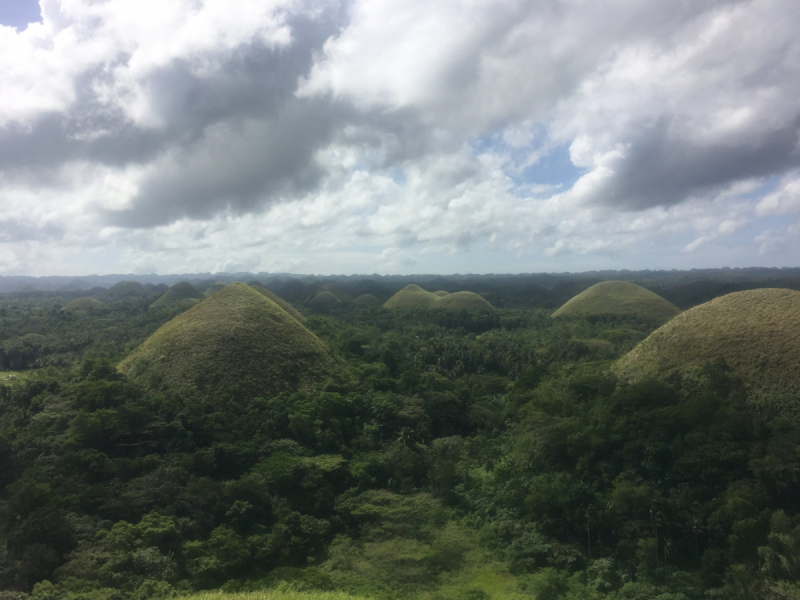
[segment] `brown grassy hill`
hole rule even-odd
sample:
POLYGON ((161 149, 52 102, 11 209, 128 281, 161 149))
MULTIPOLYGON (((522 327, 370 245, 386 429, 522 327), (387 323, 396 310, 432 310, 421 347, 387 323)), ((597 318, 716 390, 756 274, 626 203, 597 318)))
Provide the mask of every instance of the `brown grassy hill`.
POLYGON ((680 313, 680 309, 656 294, 642 287, 632 283, 623 281, 605 281, 594 285, 572 298, 552 314, 552 318, 567 315, 631 315, 659 322, 664 322, 680 313))
POLYGON ((283 309, 290 315, 302 323, 306 321, 306 318, 289 303, 278 296, 270 290, 258 284, 250 284, 251 288, 260 293, 274 302, 283 309))
POLYGON ((677 316, 654 332, 615 365, 615 372, 624 380, 636 380, 647 376, 666 377, 675 374, 690 374, 711 361, 723 359, 743 381, 754 402, 793 406, 796 410, 800 401, 800 292, 773 288, 732 293, 695 307, 677 316))
POLYGON ((455 310, 489 310, 493 309, 491 304, 479 295, 471 292, 457 292, 449 294, 440 295, 428 292, 416 284, 409 284, 389 299, 383 306, 388 309, 437 308, 455 310))
POLYGON ((242 283, 232 283, 204 301, 176 317, 161 327, 126 359, 119 364, 120 371, 150 390, 170 390, 177 393, 194 392, 209 396, 235 388, 248 395, 267 395, 310 387, 329 367, 331 360, 322 342, 295 319, 268 298, 242 283))
POLYGON ((95 298, 87 297, 81 297, 73 300, 64 306, 61 311, 66 312, 87 313, 103 311, 107 309, 106 305, 95 298))
POLYGON ((196 287, 186 281, 182 281, 169 288, 166 292, 150 305, 150 308, 155 308, 172 305, 184 300, 194 299, 201 300, 205 297, 196 287))

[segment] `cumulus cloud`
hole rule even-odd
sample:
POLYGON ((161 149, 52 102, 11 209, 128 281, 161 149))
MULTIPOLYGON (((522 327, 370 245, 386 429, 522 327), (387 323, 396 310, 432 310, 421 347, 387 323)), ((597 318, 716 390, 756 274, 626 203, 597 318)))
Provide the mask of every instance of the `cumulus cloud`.
POLYGON ((0 199, 7 217, 0 225, 0 248, 8 252, 4 271, 53 263, 48 252, 68 253, 77 264, 172 270, 251 269, 420 270, 420 265, 468 265, 478 253, 494 253, 504 265, 489 270, 529 270, 525 265, 643 266, 654 245, 669 244, 674 256, 743 257, 769 247, 775 232, 743 238, 741 232, 769 216, 799 211, 800 44, 793 27, 800 19, 800 4, 791 0, 701 0, 685 3, 615 0, 607 2, 495 0, 390 2, 385 0, 244 0, 233 5, 222 0, 113 0, 40 0, 43 20, 22 31, 0 26, 0 199), (557 155, 565 163, 545 175, 544 166, 557 155))

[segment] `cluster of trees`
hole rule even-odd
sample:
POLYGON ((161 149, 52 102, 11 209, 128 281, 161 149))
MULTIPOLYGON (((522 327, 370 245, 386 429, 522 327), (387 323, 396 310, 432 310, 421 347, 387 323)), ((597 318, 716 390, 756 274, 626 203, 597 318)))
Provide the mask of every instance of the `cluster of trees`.
POLYGON ((607 373, 609 361, 630 349, 653 325, 628 319, 550 319, 547 312, 511 309, 487 315, 436 311, 395 312, 349 305, 330 316, 310 316, 308 325, 341 359, 342 377, 309 391, 266 397, 243 397, 235 389, 211 398, 147 394, 116 372, 114 361, 172 315, 129 305, 100 316, 71 316, 19 305, 0 315, 0 327, 8 340, 35 332, 57 345, 80 331, 85 341, 66 366, 41 370, 36 377, 0 387, 0 591, 0 598, 71 599, 161 598, 212 588, 240 591, 284 584, 300 589, 341 589, 377 598, 483 599, 487 598, 596 599, 800 598, 800 428, 794 420, 749 407, 745 392, 724 364, 711 364, 693 379, 623 385, 607 373))

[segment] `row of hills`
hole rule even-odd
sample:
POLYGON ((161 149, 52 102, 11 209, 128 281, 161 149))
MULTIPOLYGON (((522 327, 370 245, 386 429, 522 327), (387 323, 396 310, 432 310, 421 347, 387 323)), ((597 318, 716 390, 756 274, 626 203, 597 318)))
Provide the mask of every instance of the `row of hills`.
MULTIPOLYGON (((324 377, 332 360, 322 343, 304 326, 305 316, 285 300, 260 284, 214 283, 203 292, 185 281, 167 289, 149 307, 177 305, 188 309, 164 325, 119 366, 122 372, 152 388, 183 392, 188 389, 214 393, 235 386, 257 395, 313 387, 315 377, 324 377)), ((573 297, 552 313, 552 318, 587 317, 629 317, 661 325, 613 368, 622 379, 639 380, 648 377, 684 376, 708 360, 723 360, 741 378, 755 401, 788 404, 800 388, 800 292, 777 288, 765 288, 728 294, 682 312, 677 306, 643 287, 623 280, 599 282, 573 297)), ((494 311, 494 306, 475 292, 431 292, 410 283, 383 303, 383 309, 442 309, 481 312, 494 311)), ((307 288, 306 308, 323 313, 347 303, 366 308, 378 308, 381 302, 372 294, 353 297, 334 283, 307 288)), ((152 290, 135 282, 121 282, 106 292, 119 296, 123 290, 135 296, 147 297, 152 290)), ((98 299, 83 297, 72 301, 62 310, 87 311, 104 307, 98 299)))

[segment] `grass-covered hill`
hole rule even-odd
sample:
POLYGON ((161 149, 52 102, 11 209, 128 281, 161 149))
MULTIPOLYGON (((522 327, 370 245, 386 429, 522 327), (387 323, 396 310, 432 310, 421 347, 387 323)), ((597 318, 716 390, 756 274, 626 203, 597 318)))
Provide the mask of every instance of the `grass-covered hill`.
POLYGON ((186 281, 182 281, 169 288, 166 292, 150 305, 151 308, 158 308, 164 306, 168 306, 182 301, 194 299, 201 300, 205 297, 196 287, 186 281))
POLYGON ((302 323, 306 321, 305 317, 290 304, 270 290, 258 284, 249 284, 253 289, 271 300, 286 311, 290 315, 302 323))
POLYGON ((629 315, 658 322, 664 322, 680 313, 680 309, 668 301, 654 293, 642 287, 632 283, 623 281, 605 281, 594 285, 572 298, 552 314, 553 317, 572 315, 629 315))
POLYGON ((490 310, 494 307, 486 300, 477 294, 465 291, 452 293, 440 292, 432 293, 427 291, 415 284, 408 284, 383 304, 384 308, 392 309, 437 308, 455 310, 490 310))
POLYGON ((342 300, 330 291, 325 290, 318 293, 309 301, 309 305, 316 311, 323 312, 327 312, 342 304, 342 300))
POLYGON ((371 306, 376 306, 380 305, 380 300, 372 294, 362 294, 354 299, 353 302, 360 305, 371 306))
POLYGON ((267 396, 281 391, 307 388, 331 361, 321 341, 270 299, 243 283, 233 283, 162 326, 127 358, 120 363, 119 370, 151 390, 166 389, 176 392, 199 392, 206 396, 235 388, 246 394, 267 396))
POLYGON ((224 288, 227 284, 220 282, 215 282, 205 289, 203 293, 205 297, 208 297, 219 291, 224 288))
POLYGON ((693 308, 679 315, 655 331, 616 364, 616 373, 625 380, 638 380, 648 376, 665 377, 675 374, 687 374, 715 360, 723 359, 749 390, 751 399, 757 402, 800 404, 800 292, 781 289, 760 289, 729 294, 693 308))
POLYGON ((449 292, 442 290, 440 290, 432 293, 434 293, 434 295, 441 297, 445 296, 449 294, 449 292))
POLYGON ((102 302, 94 298, 88 297, 80 297, 71 301, 61 309, 63 312, 86 313, 98 312, 106 309, 106 305, 102 302))
POLYGON ((437 296, 437 301, 433 304, 433 308, 439 308, 455 310, 491 310, 493 307, 489 302, 479 295, 472 292, 462 291, 441 296, 437 296))
POLYGON ((333 295, 341 302, 349 302, 353 300, 353 297, 345 290, 336 284, 330 283, 319 286, 313 285, 311 286, 313 297, 315 297, 323 293, 329 293, 333 295))
POLYGON ((133 298, 153 298, 157 293, 146 287, 141 283, 137 281, 121 281, 102 292, 97 298, 105 302, 115 302, 122 301, 133 298))

